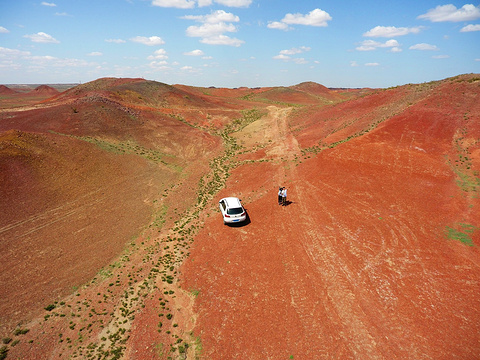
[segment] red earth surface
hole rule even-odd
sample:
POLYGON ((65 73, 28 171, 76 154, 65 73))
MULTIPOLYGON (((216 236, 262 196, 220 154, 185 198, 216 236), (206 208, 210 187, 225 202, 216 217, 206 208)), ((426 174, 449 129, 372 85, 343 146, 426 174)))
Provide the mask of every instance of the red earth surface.
POLYGON ((227 89, 174 86, 137 79, 101 79, 69 89, 43 102, 0 110, 0 242, 1 264, 0 301, 2 352, 7 358, 156 359, 475 359, 480 357, 480 210, 480 76, 471 74, 429 83, 387 89, 331 90, 310 82, 287 88, 227 89), (218 200, 225 196, 238 196, 247 210, 248 222, 234 226, 224 226, 218 210, 218 200), (288 206, 277 205, 278 186, 288 188, 288 206))

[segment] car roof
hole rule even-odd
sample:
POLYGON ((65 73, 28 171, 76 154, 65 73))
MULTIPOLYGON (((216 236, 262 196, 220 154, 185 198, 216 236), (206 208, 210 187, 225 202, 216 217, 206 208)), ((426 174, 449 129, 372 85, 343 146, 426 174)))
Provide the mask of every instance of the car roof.
POLYGON ((236 197, 226 197, 228 198, 224 198, 221 200, 219 201, 225 201, 226 205, 231 208, 232 207, 240 207, 242 206, 240 200, 236 197))

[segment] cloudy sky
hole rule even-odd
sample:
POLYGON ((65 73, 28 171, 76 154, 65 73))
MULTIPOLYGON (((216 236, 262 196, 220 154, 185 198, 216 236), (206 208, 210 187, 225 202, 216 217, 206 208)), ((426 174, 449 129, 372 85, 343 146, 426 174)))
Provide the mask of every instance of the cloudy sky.
POLYGON ((172 84, 226 87, 289 86, 305 81, 314 81, 329 87, 385 87, 436 80, 465 73, 480 73, 480 4, 461 1, 423 0, 380 1, 374 0, 149 0, 46 0, 0 0, 0 84, 81 83, 104 77, 140 77, 172 84))

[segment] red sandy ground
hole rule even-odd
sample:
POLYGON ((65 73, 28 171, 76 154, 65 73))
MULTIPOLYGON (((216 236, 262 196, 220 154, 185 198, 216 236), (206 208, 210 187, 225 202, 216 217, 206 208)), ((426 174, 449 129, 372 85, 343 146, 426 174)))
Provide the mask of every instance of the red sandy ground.
MULTIPOLYGON (((115 122, 105 113, 103 122, 84 122, 71 114, 68 121, 76 121, 71 133, 118 139, 126 129, 147 147, 155 145, 155 133, 175 134, 177 127, 191 138, 195 133, 198 146, 190 151, 181 150, 182 158, 196 163, 183 178, 163 178, 155 167, 148 174, 148 162, 126 162, 124 157, 104 152, 75 140, 75 151, 96 151, 108 177, 125 170, 122 180, 139 171, 145 178, 105 192, 122 199, 135 184, 139 192, 154 181, 154 192, 140 197, 155 210, 162 201, 169 209, 162 229, 150 228, 129 244, 121 257, 93 278, 72 295, 41 300, 35 307, 36 287, 24 282, 36 317, 22 310, 9 319, 24 320, 19 327, 31 330, 27 334, 14 336, 5 328, 1 334, 21 341, 14 346, 8 345, 8 357, 28 359, 44 358, 114 358, 114 353, 95 353, 99 346, 122 345, 125 359, 201 358, 206 359, 474 359, 480 357, 480 286, 479 215, 480 125, 479 76, 471 75, 428 84, 374 91, 369 95, 325 107, 325 97, 316 105, 295 109, 269 105, 268 114, 233 135, 244 149, 229 161, 239 160, 222 189, 211 197, 196 220, 184 222, 199 191, 196 185, 212 157, 220 155, 214 137, 194 128, 177 126, 162 116, 172 109, 178 114, 202 113, 200 123, 210 119, 219 127, 231 120, 219 106, 221 97, 236 112, 248 103, 237 99, 253 93, 248 89, 228 90, 183 88, 177 90, 190 94, 169 97, 178 102, 154 112, 137 105, 145 124, 135 127, 126 116, 115 122), (247 223, 232 227, 224 226, 217 209, 218 200, 225 196, 240 196, 250 217, 247 223), (285 208, 277 205, 277 186, 287 186, 289 203, 285 208), (472 246, 447 236, 449 228, 468 233, 472 246), (151 269, 159 269, 181 281, 169 284, 151 269), (196 106, 182 112, 179 98, 193 102, 196 106), (109 336, 124 332, 129 335, 122 344, 109 336), (59 302, 53 312, 40 310, 57 298, 59 302), (208 143, 212 151, 192 156, 208 143), (108 171, 108 165, 119 156, 118 164, 108 171), (183 354, 178 344, 189 346, 183 354), (187 235, 186 228, 194 229, 193 235, 187 235)), ((37 132, 66 127, 66 122, 46 126, 18 114, 1 117, 4 129, 17 125, 23 132, 34 126, 37 132)), ((132 223, 126 230, 116 230, 113 219, 106 219, 105 225, 90 224, 99 231, 112 229, 120 244, 131 238, 132 223)), ((192 143, 159 135, 172 155, 192 143)), ((41 137, 33 143, 42 145, 45 137, 67 142, 59 135, 25 135, 41 137)), ((98 271, 87 252, 81 258, 94 274, 98 271)), ((42 252, 43 246, 32 244, 23 254, 42 252)), ((115 209, 126 216, 135 212, 123 204, 115 209)), ((11 145, 18 133, 10 131, 3 134, 11 145)), ((1 251, 5 262, 15 267, 14 258, 1 251)), ((81 278, 69 277, 75 285, 87 281, 89 274, 81 278)), ((142 209, 134 195, 130 199, 131 208, 142 209)), ((5 249, 14 249, 21 239, 13 233, 14 243, 5 249)), ((67 151, 73 168, 80 160, 67 151)), ((76 208, 78 219, 92 213, 76 208)), ((301 86, 318 91, 310 96, 318 96, 319 86, 301 86)), ((113 205, 102 202, 102 213, 113 205)), ((57 206, 69 203, 59 196, 57 206)), ((96 240, 108 249, 111 242, 96 240)), ((99 254, 105 265, 111 260, 99 254)), ((263 98, 258 88, 255 99, 263 98)), ((10 291, 2 287, 2 297, 10 291)), ((70 230, 79 229, 73 221, 70 230)), ((12 298, 8 306, 15 308, 12 298)))

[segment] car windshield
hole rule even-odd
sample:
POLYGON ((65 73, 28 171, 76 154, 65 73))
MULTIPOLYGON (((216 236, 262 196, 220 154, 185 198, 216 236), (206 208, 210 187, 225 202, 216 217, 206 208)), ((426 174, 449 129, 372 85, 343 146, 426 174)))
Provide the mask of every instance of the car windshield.
POLYGON ((239 207, 240 208, 231 208, 227 210, 227 214, 232 215, 237 215, 243 213, 243 208, 239 207))

